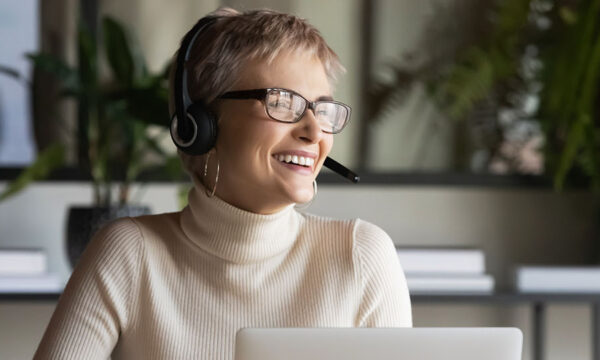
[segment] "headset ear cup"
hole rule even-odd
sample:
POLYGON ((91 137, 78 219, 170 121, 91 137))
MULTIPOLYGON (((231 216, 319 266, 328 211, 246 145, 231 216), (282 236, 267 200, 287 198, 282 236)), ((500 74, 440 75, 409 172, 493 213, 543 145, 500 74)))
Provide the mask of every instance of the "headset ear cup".
POLYGON ((197 127, 195 121, 188 116, 188 120, 191 124, 192 128, 192 134, 186 133, 185 135, 185 139, 179 136, 179 123, 177 114, 174 114, 171 120, 170 131, 171 137, 173 141, 179 149, 184 149, 191 145, 195 141, 197 134, 197 127))
POLYGON ((183 151, 191 155, 201 155, 206 153, 215 146, 217 135, 217 120, 213 113, 209 111, 201 101, 197 101, 190 105, 187 110, 188 120, 194 121, 197 129, 196 139, 188 146, 184 149, 182 148, 183 151))

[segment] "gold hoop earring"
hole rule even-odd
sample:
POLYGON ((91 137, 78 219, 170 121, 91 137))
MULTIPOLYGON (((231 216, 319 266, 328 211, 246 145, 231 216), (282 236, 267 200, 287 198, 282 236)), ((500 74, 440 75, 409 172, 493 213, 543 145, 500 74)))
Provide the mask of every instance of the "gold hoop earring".
MULTIPOLYGON (((212 186, 212 191, 209 192, 208 187, 209 186, 205 186, 206 188, 205 192, 208 197, 213 197, 215 193, 216 190, 219 177, 220 165, 218 158, 217 159, 217 163, 216 174, 213 187, 212 186)), ((204 168, 204 174, 203 178, 206 182, 206 178, 208 173, 208 165, 212 151, 214 150, 215 154, 217 150, 213 148, 212 150, 210 150, 207 154, 207 155, 204 168)))
POLYGON ((308 202, 300 204, 301 205, 296 204, 295 207, 295 208, 300 209, 305 209, 309 207, 312 203, 317 194, 318 190, 316 180, 313 180, 313 189, 314 193, 313 196, 308 202))

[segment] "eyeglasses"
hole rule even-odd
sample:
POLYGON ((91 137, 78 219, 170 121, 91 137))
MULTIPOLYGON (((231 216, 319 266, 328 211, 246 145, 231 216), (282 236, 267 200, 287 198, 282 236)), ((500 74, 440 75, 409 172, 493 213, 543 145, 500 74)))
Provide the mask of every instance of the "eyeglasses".
POLYGON ((341 132, 350 119, 351 109, 348 105, 332 100, 324 100, 312 102, 308 100, 299 94, 291 90, 280 88, 268 88, 266 89, 258 89, 234 91, 228 92, 220 96, 221 99, 256 99, 262 101, 269 117, 277 121, 289 123, 294 123, 300 121, 307 109, 311 109, 320 125, 322 131, 333 134, 341 132))

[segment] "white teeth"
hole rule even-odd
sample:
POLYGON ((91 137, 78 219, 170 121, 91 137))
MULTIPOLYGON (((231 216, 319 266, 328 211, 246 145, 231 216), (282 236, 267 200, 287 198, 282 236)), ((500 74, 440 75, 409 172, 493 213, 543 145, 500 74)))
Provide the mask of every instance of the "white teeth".
POLYGON ((279 155, 275 155, 276 159, 281 162, 292 163, 299 165, 308 167, 312 167, 313 166, 315 161, 313 158, 294 155, 285 155, 281 154, 279 155))

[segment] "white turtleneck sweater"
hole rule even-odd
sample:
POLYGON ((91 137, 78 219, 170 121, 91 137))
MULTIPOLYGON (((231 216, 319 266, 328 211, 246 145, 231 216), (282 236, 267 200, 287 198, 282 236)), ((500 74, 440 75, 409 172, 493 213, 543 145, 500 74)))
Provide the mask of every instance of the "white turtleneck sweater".
POLYGON ((233 359, 236 330, 245 327, 410 327, 412 323, 410 300, 407 285, 391 239, 377 226, 361 220, 337 220, 298 213, 292 205, 275 214, 263 215, 243 211, 215 197, 208 198, 198 185, 189 193, 189 205, 180 212, 119 219, 102 228, 93 238, 78 263, 60 299, 35 355, 35 359, 108 359, 165 359, 233 359))

